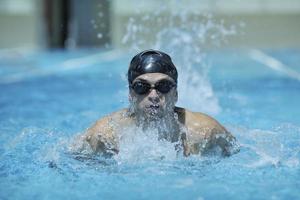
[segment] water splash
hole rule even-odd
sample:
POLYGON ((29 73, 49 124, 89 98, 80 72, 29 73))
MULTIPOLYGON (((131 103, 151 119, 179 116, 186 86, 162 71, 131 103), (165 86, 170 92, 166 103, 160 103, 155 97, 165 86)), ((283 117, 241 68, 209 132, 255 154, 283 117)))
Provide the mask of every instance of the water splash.
MULTIPOLYGON (((127 46, 134 54, 142 50, 151 48, 165 51, 170 54, 178 69, 179 73, 178 87, 179 93, 179 105, 191 109, 204 112, 211 114, 217 114, 222 110, 215 95, 208 77, 208 74, 210 66, 206 58, 207 47, 212 47, 221 45, 228 37, 236 34, 236 27, 232 25, 227 28, 224 24, 224 20, 219 20, 214 19, 213 15, 205 13, 195 12, 186 7, 179 10, 170 8, 176 1, 171 0, 166 3, 162 3, 160 7, 156 9, 153 13, 141 14, 139 8, 128 20, 125 34, 122 39, 122 43, 127 46)), ((141 1, 138 6, 142 7, 145 2, 141 1)))
POLYGON ((240 157, 244 157, 245 164, 239 161, 236 162, 239 163, 243 166, 256 169, 256 168, 277 167, 281 167, 298 168, 300 165, 300 128, 292 124, 286 123, 288 124, 282 124, 276 127, 271 130, 251 129, 241 128, 236 127, 230 129, 234 135, 236 135, 241 144, 241 153, 240 157))
POLYGON ((154 129, 148 130, 143 130, 139 127, 130 127, 123 131, 121 138, 119 139, 120 143, 120 148, 119 153, 114 157, 118 163, 125 163, 123 162, 133 163, 149 161, 154 160, 158 161, 165 160, 173 160, 177 159, 178 152, 175 149, 176 144, 170 142, 166 140, 159 140, 159 135, 158 131, 154 129))

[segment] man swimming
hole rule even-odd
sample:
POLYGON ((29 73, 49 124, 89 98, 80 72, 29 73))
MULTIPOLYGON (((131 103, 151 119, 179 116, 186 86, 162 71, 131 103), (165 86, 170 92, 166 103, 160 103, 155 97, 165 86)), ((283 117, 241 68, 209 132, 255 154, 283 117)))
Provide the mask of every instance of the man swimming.
POLYGON ((117 154, 119 151, 120 140, 122 140, 122 134, 127 127, 138 127, 145 131, 150 130, 156 130, 158 133, 158 140, 166 140, 177 145, 173 145, 177 149, 181 149, 184 155, 199 154, 204 155, 216 149, 220 151, 223 156, 228 156, 237 151, 236 147, 236 139, 221 125, 214 119, 205 114, 196 112, 191 112, 186 109, 175 106, 178 98, 177 85, 177 80, 178 76, 176 68, 169 55, 160 51, 152 50, 146 50, 134 56, 130 63, 128 71, 129 95, 129 100, 130 104, 129 108, 118 111, 98 120, 94 125, 87 130, 83 137, 88 143, 94 152, 110 155, 117 154))

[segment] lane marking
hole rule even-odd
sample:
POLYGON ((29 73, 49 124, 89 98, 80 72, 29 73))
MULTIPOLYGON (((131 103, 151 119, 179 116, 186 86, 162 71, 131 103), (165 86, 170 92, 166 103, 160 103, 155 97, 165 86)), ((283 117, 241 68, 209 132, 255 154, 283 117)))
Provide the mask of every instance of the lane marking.
POLYGON ((35 77, 40 77, 54 74, 65 71, 88 67, 95 64, 100 64, 104 62, 107 62, 115 60, 124 55, 124 51, 120 50, 111 50, 109 51, 103 52, 89 55, 78 58, 75 58, 69 59, 57 64, 55 67, 52 67, 48 69, 42 69, 42 68, 24 72, 17 73, 3 77, 0 80, 0 84, 8 84, 20 82, 27 79, 35 77))
POLYGON ((299 81, 300 81, 300 73, 297 71, 292 69, 275 58, 261 51, 261 50, 254 49, 250 51, 250 57, 254 60, 265 65, 265 66, 270 68, 274 70, 282 73, 290 77, 299 81))

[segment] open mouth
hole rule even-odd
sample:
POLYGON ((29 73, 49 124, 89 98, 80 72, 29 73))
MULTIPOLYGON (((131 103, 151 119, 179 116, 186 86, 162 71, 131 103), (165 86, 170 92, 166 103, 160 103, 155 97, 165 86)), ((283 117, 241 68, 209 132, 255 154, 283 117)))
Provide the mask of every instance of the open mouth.
POLYGON ((154 115, 153 116, 158 114, 160 109, 160 106, 157 104, 153 104, 148 106, 147 105, 146 111, 147 109, 147 113, 149 113, 150 115, 154 115))
POLYGON ((157 104, 153 104, 148 107, 151 109, 159 109, 160 106, 157 104))

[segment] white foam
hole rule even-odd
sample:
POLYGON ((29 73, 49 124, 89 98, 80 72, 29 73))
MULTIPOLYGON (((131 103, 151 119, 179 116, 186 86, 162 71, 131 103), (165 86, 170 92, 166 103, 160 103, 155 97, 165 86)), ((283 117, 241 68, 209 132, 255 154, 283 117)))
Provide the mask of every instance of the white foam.
POLYGON ((269 130, 255 129, 251 129, 236 127, 229 129, 238 139, 241 145, 241 151, 240 153, 243 160, 237 162, 246 162, 242 165, 251 168, 279 167, 283 166, 292 168, 299 167, 300 159, 300 140, 299 127, 290 125, 291 124, 285 125, 284 124, 269 130), (246 155, 246 159, 242 157, 246 155))
POLYGON ((155 130, 143 130, 140 128, 134 127, 130 127, 123 130, 122 137, 118 140, 120 141, 119 146, 119 153, 114 157, 119 163, 128 162, 132 163, 141 162, 148 160, 173 160, 177 158, 177 152, 175 149, 175 144, 164 140, 158 140, 158 132, 155 130))

